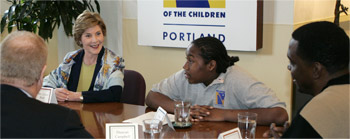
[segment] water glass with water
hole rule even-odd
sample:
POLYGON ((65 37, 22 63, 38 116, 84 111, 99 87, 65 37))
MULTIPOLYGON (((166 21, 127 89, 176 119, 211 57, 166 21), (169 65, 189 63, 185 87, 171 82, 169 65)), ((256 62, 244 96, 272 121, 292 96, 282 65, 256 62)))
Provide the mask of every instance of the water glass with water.
POLYGON ((175 104, 174 112, 175 118, 175 126, 178 127, 186 127, 190 125, 191 125, 190 118, 190 108, 191 104, 189 102, 181 101, 176 101, 175 104))
POLYGON ((154 134, 160 133, 162 129, 163 124, 161 123, 163 122, 157 119, 145 119, 147 120, 143 120, 144 127, 143 130, 145 133, 148 133, 152 136, 150 137, 154 137, 154 134))
POLYGON ((239 128, 243 139, 253 139, 255 138, 256 124, 257 119, 257 115, 256 113, 248 112, 240 112, 242 113, 238 113, 238 126, 239 128))

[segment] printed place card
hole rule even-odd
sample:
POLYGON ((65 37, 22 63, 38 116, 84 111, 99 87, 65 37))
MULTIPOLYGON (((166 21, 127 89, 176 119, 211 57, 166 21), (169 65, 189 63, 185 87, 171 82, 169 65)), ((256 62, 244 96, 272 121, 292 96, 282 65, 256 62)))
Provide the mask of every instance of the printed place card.
POLYGON ((123 138, 128 139, 138 139, 138 124, 136 123, 107 123, 106 126, 106 139, 119 139, 123 138))
POLYGON ((39 100, 44 103, 53 104, 58 104, 57 101, 55 94, 53 90, 54 90, 53 88, 49 88, 43 87, 39 92, 36 97, 37 100, 39 100))
POLYGON ((164 119, 164 117, 167 121, 169 127, 174 131, 175 131, 175 130, 171 121, 167 114, 167 113, 163 108, 159 106, 155 115, 153 119, 157 119, 161 121, 165 120, 164 119))
POLYGON ((161 121, 163 121, 165 117, 167 114, 167 113, 163 108, 159 106, 157 110, 156 114, 155 114, 153 119, 157 119, 161 121))
POLYGON ((238 127, 233 129, 232 129, 228 131, 221 133, 218 137, 218 139, 242 139, 240 131, 238 127))

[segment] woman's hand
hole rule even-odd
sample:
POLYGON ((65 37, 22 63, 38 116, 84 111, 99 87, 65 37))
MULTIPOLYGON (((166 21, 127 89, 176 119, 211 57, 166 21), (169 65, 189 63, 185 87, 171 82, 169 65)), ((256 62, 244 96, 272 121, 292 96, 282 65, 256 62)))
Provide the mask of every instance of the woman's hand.
POLYGON ((224 121, 224 110, 220 109, 214 108, 211 106, 203 106, 195 105, 191 107, 191 113, 192 121, 224 121))
POLYGON ((56 88, 55 91, 56 97, 58 102, 59 101, 81 101, 80 98, 81 94, 82 96, 81 92, 73 92, 68 90, 64 88, 56 88))
POLYGON ((80 96, 82 96, 82 92, 73 92, 69 91, 68 98, 70 98, 66 101, 81 101, 80 96))
POLYGON ((68 89, 62 88, 57 88, 55 89, 54 90, 55 94, 57 99, 57 101, 68 101, 69 97, 68 99, 68 95, 70 91, 66 90, 68 89))

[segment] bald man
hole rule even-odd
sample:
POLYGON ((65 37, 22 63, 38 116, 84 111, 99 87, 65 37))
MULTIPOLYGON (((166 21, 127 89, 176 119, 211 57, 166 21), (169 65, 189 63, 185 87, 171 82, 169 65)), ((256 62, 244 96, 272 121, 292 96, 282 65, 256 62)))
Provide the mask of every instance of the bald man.
POLYGON ((46 66, 47 54, 48 56, 47 47, 43 39, 35 34, 25 31, 17 31, 8 35, 3 41, 0 46, 1 50, 1 67, 0 71, 1 75, 1 138, 82 138, 93 138, 85 129, 81 122, 79 117, 75 111, 61 106, 43 103, 35 99, 42 86, 43 77, 46 66))

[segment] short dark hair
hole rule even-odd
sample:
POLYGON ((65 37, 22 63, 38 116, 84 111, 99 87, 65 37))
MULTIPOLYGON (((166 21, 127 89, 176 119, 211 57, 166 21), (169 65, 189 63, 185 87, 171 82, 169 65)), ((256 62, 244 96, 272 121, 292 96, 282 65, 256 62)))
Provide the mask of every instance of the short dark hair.
POLYGON ((298 42, 297 55, 301 57, 304 60, 308 62, 318 62, 325 66, 328 72, 332 73, 348 68, 349 62, 349 38, 343 29, 333 23, 325 21, 315 22, 307 24, 295 30, 292 35, 293 39, 297 40, 298 42))
POLYGON ((192 42, 192 45, 200 49, 201 53, 200 55, 204 60, 205 64, 207 64, 212 60, 216 61, 217 65, 217 67, 216 71, 218 74, 223 73, 225 73, 227 68, 232 65, 234 65, 235 62, 239 61, 239 58, 235 56, 230 57, 228 55, 225 47, 221 41, 214 37, 203 37, 197 39, 192 42))

